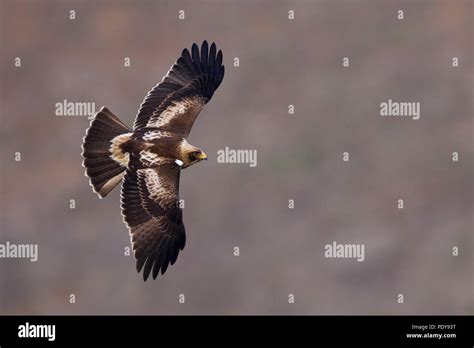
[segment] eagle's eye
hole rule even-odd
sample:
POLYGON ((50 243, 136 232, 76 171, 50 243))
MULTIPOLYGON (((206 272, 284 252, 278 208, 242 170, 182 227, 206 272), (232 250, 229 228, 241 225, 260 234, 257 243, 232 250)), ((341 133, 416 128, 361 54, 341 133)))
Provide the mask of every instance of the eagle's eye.
POLYGON ((199 157, 200 151, 194 151, 196 152, 191 152, 189 156, 190 160, 193 161, 198 159, 199 157))
POLYGON ((189 156, 190 161, 193 162, 204 160, 207 160, 207 157, 205 153, 200 150, 192 152, 191 152, 189 156))

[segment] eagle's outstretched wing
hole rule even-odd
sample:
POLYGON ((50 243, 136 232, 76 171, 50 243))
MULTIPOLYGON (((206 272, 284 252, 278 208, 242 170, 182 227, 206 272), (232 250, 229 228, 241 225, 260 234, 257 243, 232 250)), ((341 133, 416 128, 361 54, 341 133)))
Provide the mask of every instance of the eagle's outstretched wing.
POLYGON ((213 42, 209 49, 207 41, 203 41, 200 51, 196 44, 192 45, 191 54, 187 48, 183 50, 182 54, 163 79, 148 94, 141 105, 135 120, 134 129, 148 128, 157 128, 172 131, 185 137, 188 135, 197 116, 208 101, 212 98, 214 91, 218 88, 224 77, 224 67, 222 63, 223 56, 221 50, 216 55, 216 46, 213 42))
POLYGON ((169 264, 174 264, 178 256, 179 251, 183 250, 186 241, 185 230, 182 218, 182 212, 178 205, 179 178, 180 174, 179 166, 175 164, 164 164, 159 167, 139 170, 135 173, 131 171, 127 171, 122 187, 122 195, 121 206, 124 219, 130 231, 136 263, 138 273, 143 269, 143 279, 147 280, 151 272, 154 280, 158 275, 160 271, 164 274, 169 264))

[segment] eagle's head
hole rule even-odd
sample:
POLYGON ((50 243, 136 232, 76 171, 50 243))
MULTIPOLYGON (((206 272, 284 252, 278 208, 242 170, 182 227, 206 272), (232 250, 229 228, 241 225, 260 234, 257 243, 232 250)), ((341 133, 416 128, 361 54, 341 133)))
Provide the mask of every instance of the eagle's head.
POLYGON ((190 166, 203 160, 207 160, 207 155, 200 149, 191 145, 184 140, 183 141, 180 145, 181 155, 180 162, 182 162, 183 163, 178 163, 182 168, 186 168, 190 166))
POLYGON ((187 154, 188 158, 188 163, 190 163, 186 166, 189 166, 195 163, 199 162, 203 160, 207 160, 207 156, 202 150, 198 149, 195 151, 190 152, 187 154))

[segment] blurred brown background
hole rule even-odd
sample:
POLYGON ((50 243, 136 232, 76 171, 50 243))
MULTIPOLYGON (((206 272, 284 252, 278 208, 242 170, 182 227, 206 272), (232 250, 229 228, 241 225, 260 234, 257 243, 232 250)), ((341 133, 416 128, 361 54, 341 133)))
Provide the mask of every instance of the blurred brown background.
POLYGON ((0 259, 0 311, 4 314, 128 314, 465 314, 474 312, 473 279, 473 1, 464 1, 102 1, 1 1, 1 243, 39 243, 39 261, 0 259), (163 277, 145 283, 135 271, 133 256, 122 255, 130 239, 120 214, 118 189, 102 201, 90 189, 81 164, 80 146, 89 121, 86 117, 56 117, 56 102, 95 102, 98 110, 104 104, 130 125, 146 92, 160 80, 184 48, 206 39, 222 48, 227 72, 223 83, 198 119, 189 140, 209 154, 210 160, 183 172, 180 192, 186 203, 184 218, 188 235, 186 248, 163 277), (388 100, 421 102, 421 120, 380 117, 379 104, 388 100), (324 258, 325 243, 365 243, 365 261, 324 258), (258 150, 258 166, 216 163, 216 152, 226 147, 258 150), (342 68, 342 57, 350 57, 350 68, 342 68), (452 68, 451 57, 459 57, 460 67, 452 68), (405 304, 396 304, 398 293, 405 294, 405 304), (405 199, 405 210, 397 209, 397 199, 405 199), (21 57, 22 68, 14 68, 14 57, 21 57), (288 115, 288 104, 295 104, 296 115, 288 115), (341 161, 345 150, 351 154, 349 163, 341 161), (452 257, 452 246, 459 246, 460 256, 452 257), (177 303, 180 292, 186 295, 186 304, 177 303), (398 9, 404 10, 405 20, 396 19, 398 9), (453 151, 459 152, 460 162, 451 161, 453 151), (186 20, 178 20, 178 10, 185 10, 186 20), (288 10, 295 10, 296 20, 288 20, 288 10), (17 150, 22 153, 22 162, 13 161, 17 150), (131 67, 124 68, 124 57, 131 57, 131 67), (76 199, 76 210, 69 209, 69 199, 76 199), (288 199, 295 199, 295 210, 288 209, 288 199), (288 293, 295 294, 295 304, 288 304, 288 293), (233 57, 240 57, 240 67, 233 67, 233 57), (76 304, 69 304, 69 294, 76 294, 76 304), (234 245, 240 247, 240 257, 233 256, 234 245), (70 9, 76 10, 76 20, 69 20, 70 9))

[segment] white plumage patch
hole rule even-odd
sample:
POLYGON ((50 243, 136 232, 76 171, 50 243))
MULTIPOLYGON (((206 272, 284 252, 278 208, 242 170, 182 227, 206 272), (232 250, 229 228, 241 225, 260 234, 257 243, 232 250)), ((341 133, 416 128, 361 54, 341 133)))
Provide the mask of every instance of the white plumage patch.
POLYGON ((183 101, 179 101, 181 102, 176 102, 174 103, 160 114, 158 118, 154 119, 153 116, 148 123, 149 128, 150 127, 161 127, 169 123, 173 118, 178 117, 183 114, 186 113, 187 109, 186 103, 183 101))
POLYGON ((173 135, 172 133, 164 131, 160 131, 154 130, 152 131, 147 131, 142 138, 147 141, 153 140, 156 139, 164 138, 168 137, 172 137, 173 135))
POLYGON ((162 127, 170 123, 174 119, 180 119, 184 114, 186 119, 192 120, 191 124, 202 109, 204 105, 203 99, 199 97, 187 97, 189 98, 184 98, 178 101, 175 101, 157 116, 153 115, 149 120, 147 124, 148 127, 162 127))
POLYGON ((144 150, 140 151, 140 160, 144 166, 157 166, 161 164, 170 163, 172 163, 172 159, 161 157, 157 154, 147 150, 144 150))
POLYGON ((149 194, 149 198, 151 199, 161 206, 163 209, 167 209, 175 204, 175 200, 173 188, 168 186, 166 180, 159 176, 157 172, 153 169, 141 169, 137 172, 139 176, 144 178, 145 183, 149 194))
POLYGON ((177 158, 174 162, 179 166, 183 166, 184 162, 178 159, 177 158))
POLYGON ((115 161, 121 165, 125 167, 128 167, 130 156, 128 152, 124 154, 120 148, 120 145, 124 143, 129 140, 132 137, 133 133, 125 133, 127 134, 122 134, 117 136, 111 140, 110 153, 111 153, 110 157, 115 161))

